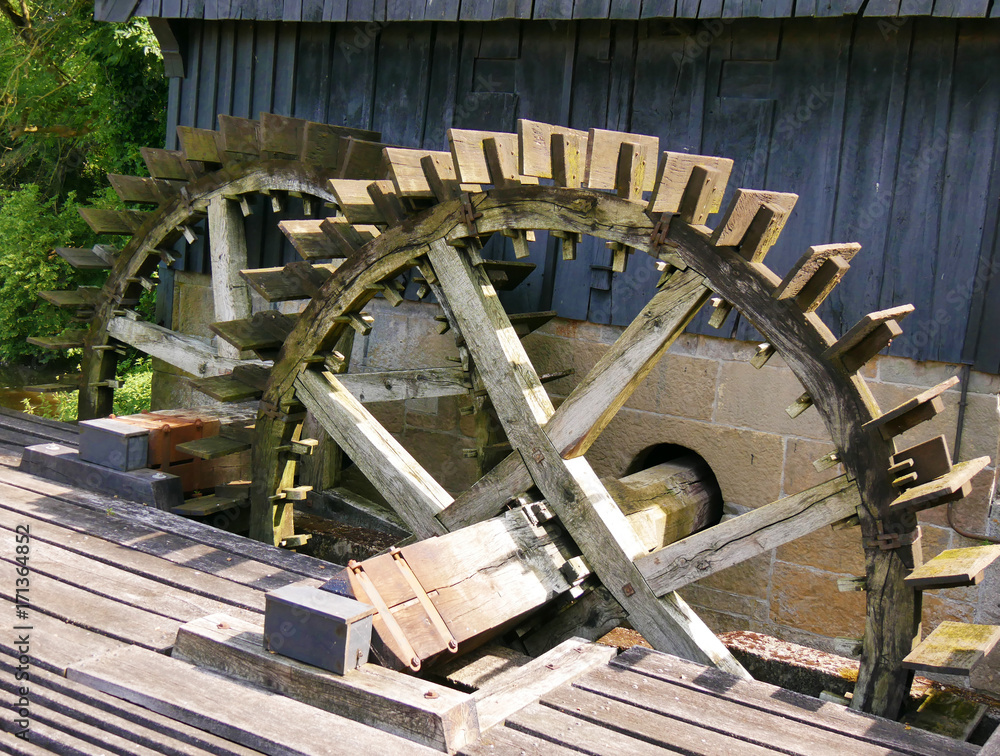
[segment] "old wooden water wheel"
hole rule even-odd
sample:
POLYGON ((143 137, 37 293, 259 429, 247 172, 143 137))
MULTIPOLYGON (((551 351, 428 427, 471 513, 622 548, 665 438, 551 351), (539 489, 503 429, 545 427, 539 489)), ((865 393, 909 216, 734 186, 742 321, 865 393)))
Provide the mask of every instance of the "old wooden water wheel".
MULTIPOLYGON (((385 147, 372 134, 264 114, 259 122, 222 116, 220 132, 181 128, 182 152, 147 151, 151 179, 111 177, 123 199, 160 205, 145 217, 132 211, 87 214, 96 231, 131 233, 101 293, 45 293, 47 299, 85 311, 90 327, 39 343, 84 347, 80 417, 104 416, 111 410, 116 344, 121 340, 202 376, 202 390, 226 399, 260 398, 253 449, 252 537, 278 544, 293 540, 292 505, 304 492, 296 477, 304 411, 331 440, 329 455, 343 448, 418 538, 438 536, 495 516, 526 490, 535 488, 604 588, 589 594, 588 612, 622 608, 633 625, 656 647, 742 674, 742 669, 674 590, 831 523, 856 518, 866 554, 867 621, 854 708, 897 715, 912 673, 900 665, 920 635, 920 593, 903 582, 920 558, 916 511, 962 497, 985 460, 953 465, 940 440, 898 451, 894 438, 940 411, 944 383, 885 413, 878 407, 858 370, 898 335, 909 305, 870 314, 839 339, 814 312, 844 274, 858 244, 813 246, 783 279, 763 263, 796 202, 793 194, 738 189, 714 229, 703 224, 720 209, 732 160, 660 151, 656 138, 597 130, 584 132, 522 120, 518 134, 450 131, 450 153, 385 147), (759 368, 776 352, 806 389, 790 414, 816 406, 838 451, 818 463, 844 465, 845 476, 735 518, 649 553, 583 455, 677 336, 711 298, 716 322, 734 308, 764 335, 753 364, 759 368), (518 338, 518 319, 505 313, 495 290, 519 276, 516 266, 482 262, 480 240, 498 232, 512 238, 518 256, 525 255, 530 234, 542 230, 561 239, 562 260, 571 261, 583 234, 606 241, 620 272, 633 252, 651 255, 663 273, 655 296, 556 410, 518 338), (469 395, 478 410, 494 412, 510 446, 470 489, 453 499, 365 409, 364 401, 460 393, 469 395), (432 292, 459 347, 461 363, 392 377, 350 373, 351 335, 372 327, 362 308, 376 295, 398 302, 404 274, 414 269, 421 288, 432 292), (156 265, 200 213, 208 216, 219 322, 212 327, 227 343, 219 349, 136 319, 128 310, 156 265), (285 192, 336 205, 337 216, 281 224, 303 260, 280 269, 246 270, 240 199, 249 192, 267 192, 278 207, 285 192), (250 313, 245 281, 269 301, 307 299, 301 314, 250 313), (240 359, 251 349, 260 360, 240 359)), ((78 250, 81 265, 94 262, 78 250)))

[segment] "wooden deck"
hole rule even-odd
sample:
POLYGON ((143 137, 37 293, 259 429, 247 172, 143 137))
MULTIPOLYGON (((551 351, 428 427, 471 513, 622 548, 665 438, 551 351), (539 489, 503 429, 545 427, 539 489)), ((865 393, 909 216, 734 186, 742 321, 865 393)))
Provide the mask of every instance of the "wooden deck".
MULTIPOLYGON (((7 734, 17 729, 11 709, 3 708, 0 750, 26 755, 47 752, 94 754, 243 754, 432 753, 428 746, 360 722, 277 693, 285 683, 277 679, 266 687, 228 677, 170 655, 181 625, 214 614, 226 614, 235 624, 262 626, 265 592, 294 582, 317 586, 337 567, 310 557, 276 549, 164 512, 52 483, 0 464, 0 524, 7 546, 0 556, 0 597, 13 605, 16 575, 15 532, 23 525, 30 531, 30 586, 26 622, 15 621, 15 606, 6 609, 6 631, 0 634, 0 688, 7 700, 16 700, 20 654, 14 625, 29 625, 30 687, 30 744, 7 734)), ((474 756, 513 754, 759 754, 976 754, 980 747, 936 736, 761 683, 746 681, 667 655, 635 647, 606 664, 604 658, 572 680, 544 689, 536 674, 508 677, 504 689, 465 694, 483 732, 470 731, 457 751, 474 756)), ((53 424, 51 432, 70 433, 53 424)))

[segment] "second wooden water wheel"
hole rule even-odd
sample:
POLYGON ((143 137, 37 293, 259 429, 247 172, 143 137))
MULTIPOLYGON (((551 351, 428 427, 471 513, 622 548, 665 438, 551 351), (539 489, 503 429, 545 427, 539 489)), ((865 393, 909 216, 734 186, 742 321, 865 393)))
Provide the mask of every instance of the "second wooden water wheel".
POLYGON ((867 623, 853 707, 895 717, 913 676, 901 663, 920 636, 920 593, 903 580, 921 562, 916 512, 963 497, 987 458, 953 465, 942 438, 897 450, 895 437, 940 412, 944 383, 885 413, 878 407, 859 370, 897 335, 911 305, 872 313, 838 339, 814 312, 848 269, 858 244, 813 246, 783 278, 763 264, 797 199, 793 194, 737 189, 714 229, 703 224, 720 208, 733 161, 724 158, 662 152, 656 138, 599 130, 584 132, 522 120, 518 134, 450 130, 451 152, 391 148, 317 124, 265 115, 256 127, 240 121, 245 147, 233 150, 225 131, 188 133, 204 141, 221 170, 179 189, 141 229, 115 265, 90 331, 81 340, 87 351, 80 413, 92 416, 109 412, 108 357, 120 309, 169 235, 181 233, 188 213, 206 210, 221 228, 237 228, 240 188, 276 192, 298 191, 335 205, 336 217, 284 222, 281 227, 304 259, 280 269, 240 271, 239 257, 227 251, 227 232, 212 231, 214 278, 221 293, 245 280, 267 300, 305 300, 299 314, 235 312, 212 327, 232 347, 204 350, 204 390, 222 398, 260 397, 253 448, 251 536, 274 544, 294 542, 292 510, 306 488, 296 477, 299 457, 313 448, 302 439, 305 414, 331 441, 329 455, 344 451, 419 539, 440 536, 495 516, 528 491, 535 492, 603 588, 590 594, 591 613, 612 606, 657 648, 746 675, 737 662, 675 592, 678 588, 835 522, 857 521, 866 556, 867 623), (585 459, 587 450, 679 334, 711 298, 717 324, 734 308, 764 336, 754 366, 779 353, 806 390, 789 415, 816 406, 838 451, 817 463, 846 469, 840 477, 650 552, 585 459), (507 315, 496 290, 520 275, 515 266, 482 260, 482 242, 495 233, 510 237, 520 258, 537 230, 560 239, 562 259, 571 262, 584 235, 606 241, 618 272, 634 252, 653 256, 662 274, 656 293, 591 371, 556 409, 520 341, 525 319, 507 315), (365 402, 466 394, 478 411, 497 418, 510 452, 482 438, 483 476, 455 498, 365 409, 365 402), (386 374, 351 373, 349 361, 351 336, 372 328, 364 307, 376 296, 399 302, 409 270, 422 293, 432 293, 459 348, 460 364, 386 374), (258 162, 252 156, 267 147, 286 163, 258 162), (250 349, 261 359, 240 361, 250 349))

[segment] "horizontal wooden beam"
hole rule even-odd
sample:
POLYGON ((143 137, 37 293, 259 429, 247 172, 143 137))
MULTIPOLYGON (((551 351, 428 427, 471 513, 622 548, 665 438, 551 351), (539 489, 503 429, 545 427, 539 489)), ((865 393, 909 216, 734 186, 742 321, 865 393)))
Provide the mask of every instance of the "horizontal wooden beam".
POLYGON ((417 398, 427 398, 465 394, 470 390, 466 373, 459 367, 450 367, 364 373, 342 374, 336 377, 353 396, 363 403, 394 401, 417 398))
POLYGON ((683 586, 796 539, 855 513, 861 502, 857 486, 844 475, 833 480, 751 511, 684 539, 636 560, 636 565, 656 595, 664 595, 683 586))
POLYGON ((194 377, 206 377, 223 375, 232 371, 241 361, 220 356, 214 346, 197 337, 178 333, 152 323, 121 317, 113 317, 108 321, 107 330, 110 336, 139 350, 144 353, 162 360, 194 377))

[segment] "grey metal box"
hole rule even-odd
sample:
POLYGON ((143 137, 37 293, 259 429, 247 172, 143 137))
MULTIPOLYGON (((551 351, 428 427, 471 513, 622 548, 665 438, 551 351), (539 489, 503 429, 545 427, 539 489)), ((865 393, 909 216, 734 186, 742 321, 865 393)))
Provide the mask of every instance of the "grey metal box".
POLYGON ((290 585, 268 593, 265 604, 264 645, 268 650, 342 675, 361 666, 367 662, 371 641, 373 607, 353 599, 308 586, 290 585))
POLYGON ((147 467, 148 449, 148 431, 135 425, 111 419, 82 420, 79 424, 79 453, 81 459, 110 469, 125 471, 147 467))

